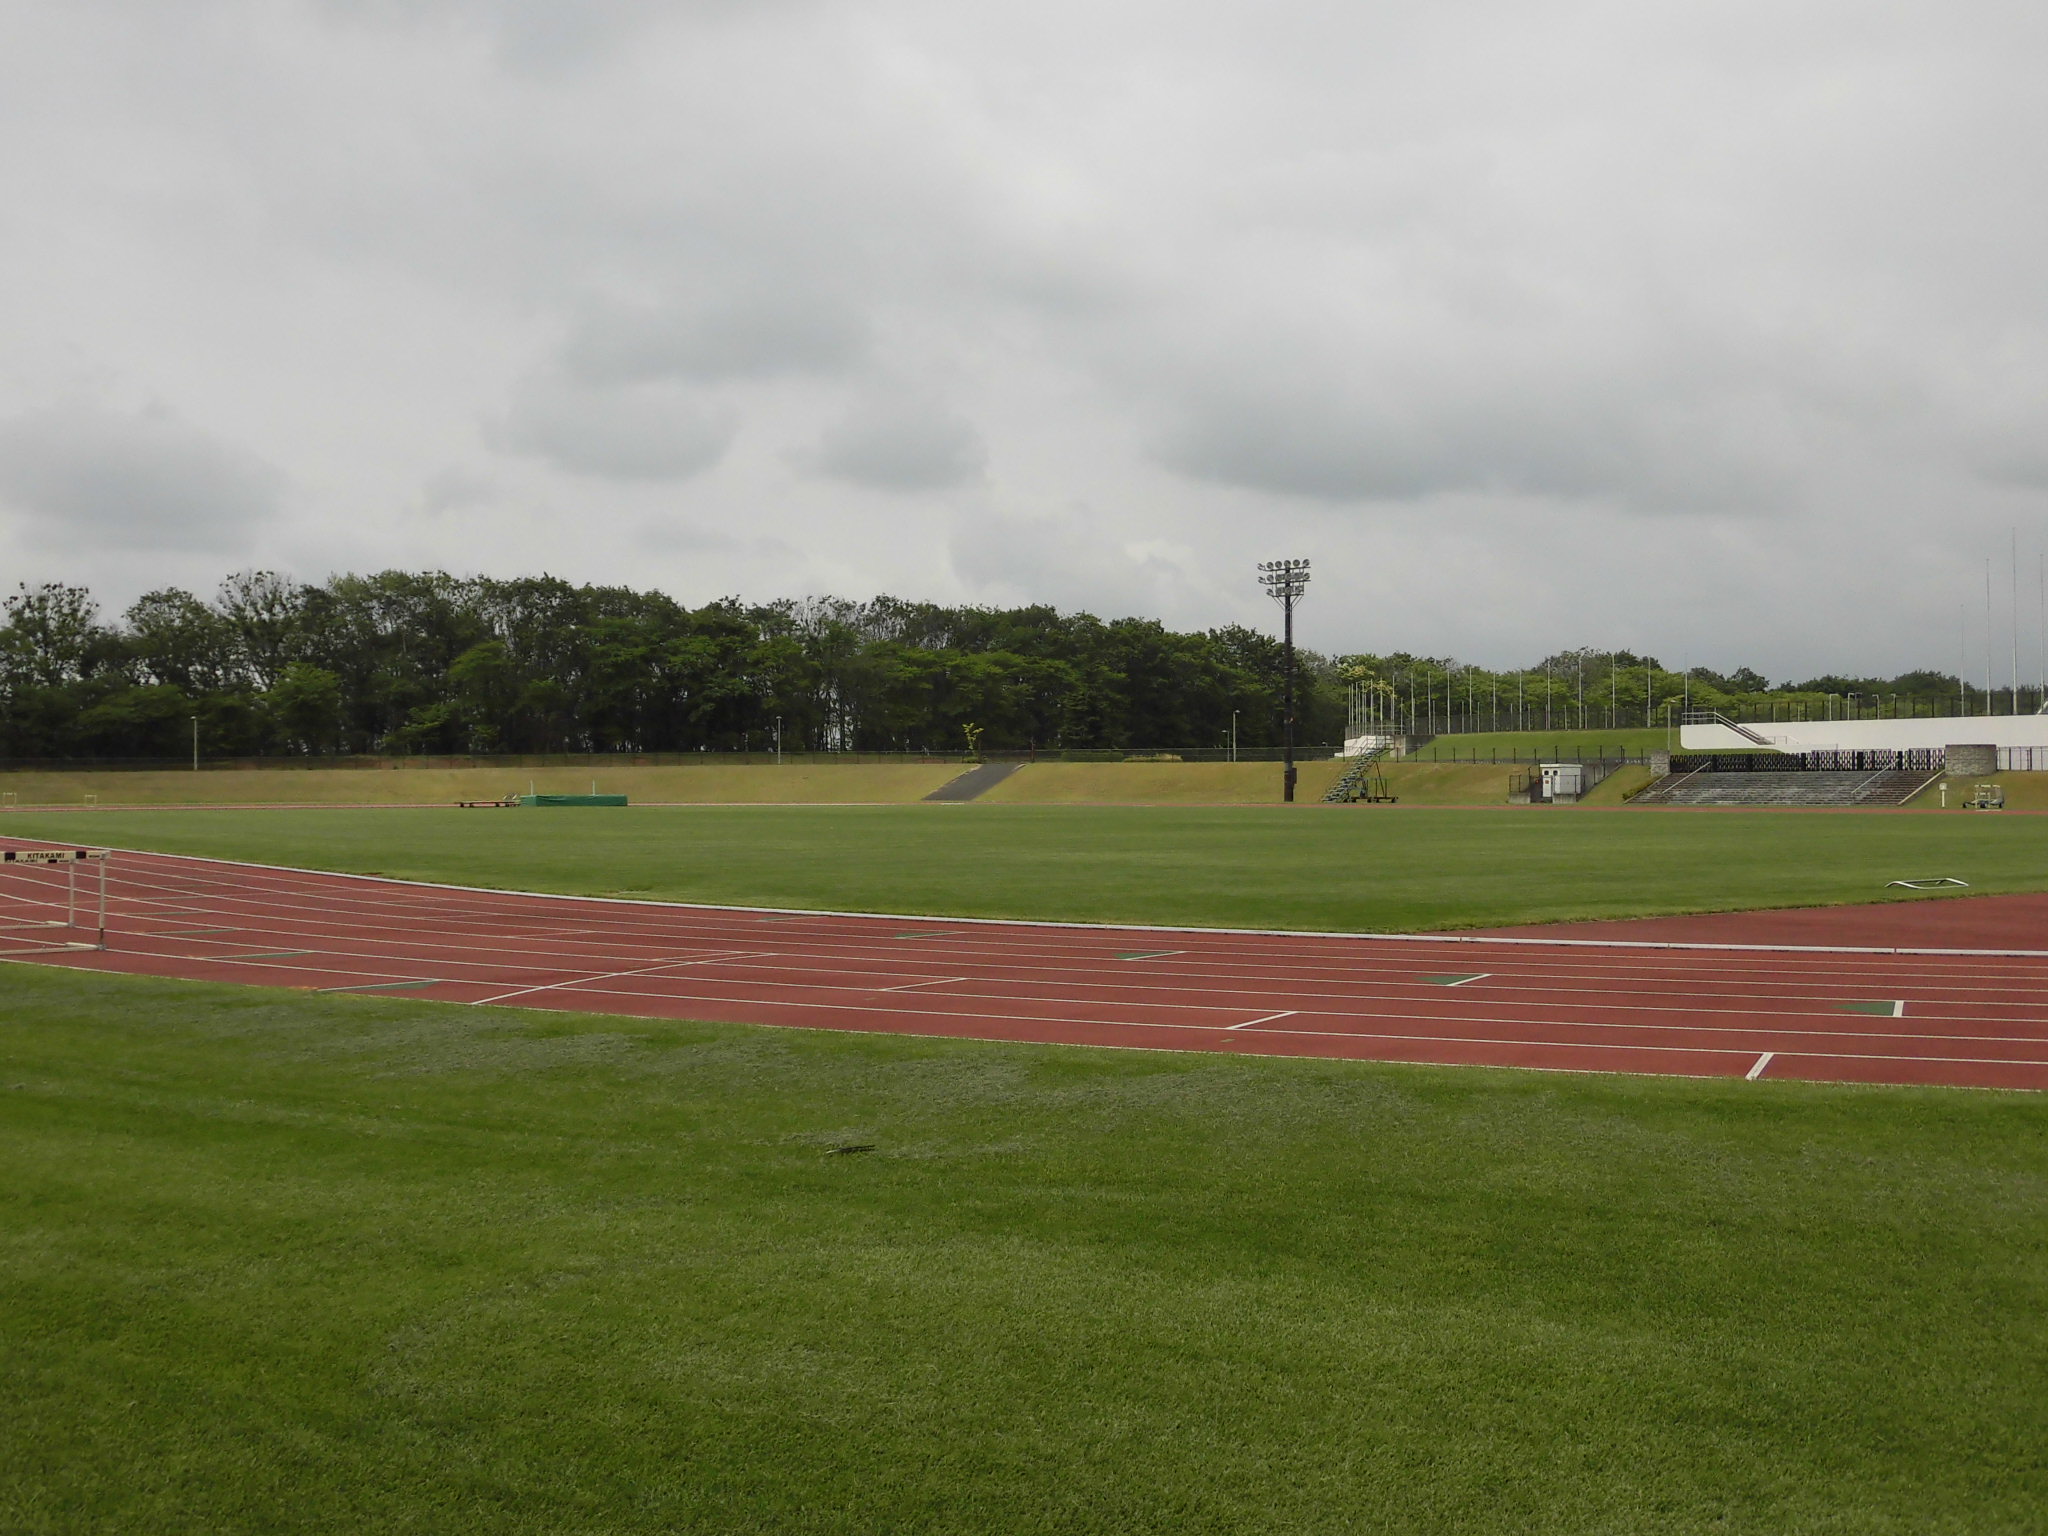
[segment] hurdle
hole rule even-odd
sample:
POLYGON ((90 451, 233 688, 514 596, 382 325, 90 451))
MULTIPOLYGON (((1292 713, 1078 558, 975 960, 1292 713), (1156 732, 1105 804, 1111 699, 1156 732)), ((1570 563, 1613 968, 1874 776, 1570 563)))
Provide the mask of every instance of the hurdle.
POLYGON ((10 880, 0 888, 0 956, 106 950, 109 851, 100 847, 26 850, 0 850, 0 874, 27 877, 19 891, 10 880), (84 915, 93 921, 81 922, 80 866, 97 872, 97 889, 84 892, 84 915), (68 939, 37 944, 32 937, 53 932, 76 933, 84 929, 95 934, 91 941, 68 939), (63 866, 65 877, 61 917, 54 915, 60 906, 52 877, 57 866, 63 866), (51 916, 32 915, 46 910, 51 916))

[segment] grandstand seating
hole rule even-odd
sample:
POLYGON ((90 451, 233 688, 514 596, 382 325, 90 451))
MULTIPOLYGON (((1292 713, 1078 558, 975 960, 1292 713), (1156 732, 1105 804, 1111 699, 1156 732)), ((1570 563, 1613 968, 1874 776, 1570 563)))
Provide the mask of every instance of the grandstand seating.
POLYGON ((1696 772, 1668 774, 1631 799, 1630 805, 1749 806, 1809 806, 1813 807, 1886 806, 1903 804, 1939 776, 1921 769, 1829 772, 1696 772))

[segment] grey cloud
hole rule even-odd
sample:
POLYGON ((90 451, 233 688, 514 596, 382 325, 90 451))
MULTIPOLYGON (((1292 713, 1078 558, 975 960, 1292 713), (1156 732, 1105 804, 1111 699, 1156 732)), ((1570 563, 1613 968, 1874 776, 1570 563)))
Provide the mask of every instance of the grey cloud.
POLYGON ((509 412, 486 433, 494 445, 509 451, 542 457, 573 473, 623 481, 688 479, 709 469, 725 455, 736 428, 735 414, 727 404, 665 385, 644 385, 595 390, 571 381, 540 375, 521 387, 509 412))
POLYGON ((902 399, 886 399, 861 403, 825 430, 814 452, 798 457, 800 463, 818 473, 878 489, 905 491, 933 490, 966 483, 981 476, 987 459, 983 442, 971 423, 957 413, 934 403, 902 399))
POLYGON ((1781 507, 1787 488, 1780 457, 1782 431, 1769 404, 1742 397, 1624 401, 1585 397, 1544 400, 1535 391, 1503 398, 1479 389, 1463 395, 1374 400, 1276 389, 1264 392, 1204 391, 1177 402, 1176 418, 1157 445, 1161 462, 1182 473, 1227 485, 1330 501, 1415 501, 1458 492, 1608 502, 1639 511, 1754 513, 1781 507))
POLYGON ((1144 594, 1137 612, 1185 613, 1214 597, 1213 571, 1203 557, 1181 540, 1128 539, 1094 508, 1078 503, 1058 507, 979 507, 954 515, 948 548, 954 569, 977 600, 1017 604, 1044 601, 1044 592, 1058 589, 1064 602, 1110 616, 1129 610, 1133 591, 1144 594))
POLYGON ((0 496, 21 518, 33 543, 79 549, 110 544, 130 549, 207 552, 235 550, 280 512, 285 476, 257 456, 194 427, 162 408, 127 414, 93 404, 75 403, 47 407, 0 421, 0 496))
MULTIPOLYGON (((1242 569, 1255 556, 1315 554, 1317 645, 1548 646, 1590 606, 1637 648, 1744 644, 1767 670, 1918 663, 2010 526, 2041 527, 2048 160, 2016 149, 2048 135, 2048 9, 1931 4, 1691 7, 1192 0, 1016 7, 979 0, 325 0, 312 6, 78 4, 18 7, 0 62, 9 217, 40 237, 7 246, 0 414, 67 398, 80 379, 176 380, 193 417, 290 459, 292 513, 265 548, 306 549, 345 527, 383 564, 450 560, 487 503, 494 563, 770 592, 802 580, 947 598, 986 591, 1216 622, 1271 618, 1242 569), (681 526, 769 529, 812 562, 634 540, 655 501, 681 526), (966 508, 1084 506, 1088 514, 992 516, 960 533, 957 563, 931 530, 966 508), (891 505, 886 538, 846 486, 968 488, 891 505), (1452 570, 1494 605, 1446 603, 1428 573, 1452 570), (820 428, 837 403, 886 383, 896 393, 820 428), (904 400, 972 400, 972 427, 904 400), (1679 569, 1702 596, 1691 606, 1650 575, 1679 569), (480 420, 499 456, 470 465, 480 420)), ((128 450, 0 461, 18 559, 79 580, 126 571, 63 520, 148 499, 84 487, 128 475, 128 450)), ((276 484, 216 443, 214 507, 273 508, 276 484)))
POLYGON ((659 304, 595 304, 584 307, 562 352, 564 368, 591 382, 612 383, 666 378, 712 380, 840 370, 861 359, 867 340, 859 319, 844 306, 793 287, 777 292, 757 292, 659 304))

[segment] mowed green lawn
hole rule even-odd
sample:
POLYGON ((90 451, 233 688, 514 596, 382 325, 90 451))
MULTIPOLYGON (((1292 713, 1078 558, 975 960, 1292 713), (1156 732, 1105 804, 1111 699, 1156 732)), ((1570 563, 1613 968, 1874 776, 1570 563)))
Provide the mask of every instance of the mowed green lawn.
POLYGON ((0 966, 0 1530, 28 1533, 980 1533, 1604 1533, 2022 1533, 2048 1527, 2048 1149, 2037 1100, 2023 1095, 1568 1076, 1019 1046, 474 1010, 0 966))
POLYGON ((1955 876, 1977 893, 2048 888, 2048 818, 1955 815, 1613 811, 1578 808, 1447 810, 1380 808, 994 806, 723 806, 594 810, 118 811, 0 817, 0 833, 507 888, 727 903, 983 916, 1383 931, 1657 913, 1923 898, 1885 888, 1893 878, 1955 876))

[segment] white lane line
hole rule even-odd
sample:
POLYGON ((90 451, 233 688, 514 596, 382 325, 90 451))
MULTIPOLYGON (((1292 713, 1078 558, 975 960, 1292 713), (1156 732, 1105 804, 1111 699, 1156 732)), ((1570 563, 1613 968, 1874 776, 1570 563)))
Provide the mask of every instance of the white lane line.
POLYGON ((1245 1029, 1258 1024, 1267 1023, 1285 1017, 1295 1016, 1298 1010, 1285 1010, 1255 1019, 1232 1025, 1226 1028, 1233 1030, 1245 1029))
POLYGON ((898 991, 927 986, 961 982, 970 979, 965 977, 936 978, 877 989, 886 992, 898 991))
POLYGON ((480 1006, 545 991, 582 987, 608 980, 647 975, 661 971, 742 959, 771 957, 772 951, 758 954, 733 954, 664 962, 656 965, 604 973, 585 973, 558 982, 519 988, 473 1001, 472 1006, 480 1006))
POLYGON ((1459 980, 1443 984, 1449 987, 1459 987, 1481 979, 1486 979, 1494 973, 1480 973, 1466 976, 1459 980))
MULTIPOLYGON (((1672 1045, 1584 1043, 1510 1037, 1463 1036, 1454 1038, 1431 1034, 1290 1029, 1270 1032, 1277 1038, 1295 1036, 1355 1041, 1387 1040, 1434 1046, 1494 1045, 1564 1051, 1590 1051, 1696 1055, 1701 1053, 1732 1054, 1727 1048, 1689 1044, 1672 1045)), ((985 1020, 1008 1025, 1039 1025, 1054 1024, 1161 1032, 1214 1030, 1214 1025, 1053 1017, 1037 1018, 995 1013, 948 1011, 920 1015, 933 1020, 985 1020)), ((2033 1058, 1946 1056, 1814 1050, 1798 1054, 1823 1059, 1866 1060, 1894 1064, 1950 1064, 2048 1068, 2048 1057, 2033 1058)), ((892 1009, 851 1002, 764 1001, 753 1006, 793 1011, 899 1015, 892 1009)), ((722 1004, 735 1000, 682 994, 660 994, 658 1000, 722 1004)), ((601 995, 657 1000, 655 994, 597 992, 601 995)), ((661 1018, 677 1017, 667 1013, 634 1014, 630 1016, 661 1018)), ((961 1038, 946 1031, 932 1031, 934 1037, 961 1038)), ((1510 1064, 1486 1061, 1471 1065, 1502 1067, 1510 1064)), ((728 1020, 724 1022, 755 1023, 759 1020, 728 1020)))
POLYGON ((1892 1011, 1891 1016, 1896 1018, 1904 1017, 1905 1011, 1905 1000, 1894 1000, 1892 1006, 1892 1011))
MULTIPOLYGON (((1541 938, 1498 935, 1278 929, 951 916, 940 919, 958 925, 1124 932, 1276 937, 1420 944, 1460 944, 1632 950, 1718 951, 1722 952, 2048 958, 2048 949, 1971 949, 1897 946, 1799 945, 1663 940, 1541 938)), ((111 851, 174 863, 249 869, 298 878, 303 884, 307 877, 434 892, 447 892, 501 899, 508 897, 555 902, 595 903, 644 911, 687 910, 766 915, 871 919, 890 922, 935 920, 932 914, 884 913, 630 899, 541 892, 517 892, 445 882, 409 881, 388 877, 112 846, 111 851)))
MULTIPOLYGON (((323 893, 315 898, 307 888, 307 882, 303 881, 287 895, 281 891, 277 894, 287 900, 310 907, 316 902, 320 906, 337 915, 329 917, 326 921, 336 923, 346 923, 347 919, 340 917, 336 911, 353 911, 358 909, 353 902, 345 906, 334 899, 331 895, 323 893)), ((487 922, 494 927, 502 926, 512 931, 516 931, 516 921, 509 912, 502 912, 488 919, 483 916, 483 909, 479 907, 464 910, 456 908, 455 903, 448 903, 450 910, 448 915, 453 916, 467 917, 481 924, 487 922)), ((1800 981, 1802 985, 1812 985, 1815 978, 1805 973, 1812 969, 1808 967, 1801 970, 1800 981)), ((865 945, 841 946, 821 946, 819 947, 849 948, 861 953, 874 953, 865 945)), ((669 943, 685 936, 671 933, 664 933, 660 936, 669 943)), ((634 925, 638 932, 653 937, 648 927, 634 925)), ((359 909, 366 913, 379 911, 378 908, 365 904, 359 909)), ((370 924, 359 919, 353 926, 363 927, 380 926, 370 924)), ((1294 967, 1262 966, 1263 970, 1291 969, 1294 967)), ((243 892, 241 904, 250 904, 247 892, 243 892)), ((414 918, 407 926, 417 926, 420 920, 419 916, 414 918)), ((652 908, 653 915, 663 915, 661 908, 652 908)), ((238 866, 228 865, 223 867, 230 869, 247 868, 250 866, 238 866)), ((704 912, 718 913, 720 909, 697 909, 704 912)), ((687 911, 687 908, 673 907, 667 911, 687 911)), ((622 930, 621 937, 627 932, 634 930, 622 930)), ((452 948, 455 946, 438 946, 452 948)), ((1228 952, 1217 952, 1221 955, 1228 952)), ((308 921, 316 920, 309 917, 308 921)), ((1980 955, 1985 952, 1975 952, 1980 955)), ((589 930, 594 932, 599 930, 589 930)), ((1547 977, 1543 979, 1553 979, 1547 977)))
POLYGON ((1761 1077, 1776 1053, 1772 1052, 1763 1052, 1746 1074, 1747 1080, 1754 1081, 1761 1077))

